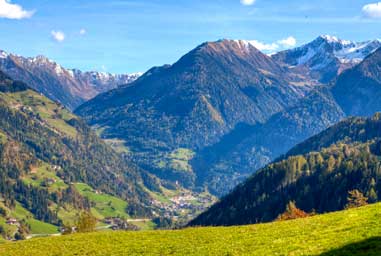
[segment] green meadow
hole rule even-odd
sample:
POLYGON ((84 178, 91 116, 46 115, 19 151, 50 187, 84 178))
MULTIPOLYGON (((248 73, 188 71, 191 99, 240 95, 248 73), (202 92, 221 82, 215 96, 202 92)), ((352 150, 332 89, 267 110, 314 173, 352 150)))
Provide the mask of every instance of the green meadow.
POLYGON ((243 226, 225 227, 187 228, 182 230, 164 231, 118 232, 103 232, 44 238, 37 238, 25 241, 0 245, 0 255, 5 256, 54 255, 97 255, 101 256, 108 255, 324 255, 381 255, 381 204, 373 204, 365 207, 295 220, 243 226))

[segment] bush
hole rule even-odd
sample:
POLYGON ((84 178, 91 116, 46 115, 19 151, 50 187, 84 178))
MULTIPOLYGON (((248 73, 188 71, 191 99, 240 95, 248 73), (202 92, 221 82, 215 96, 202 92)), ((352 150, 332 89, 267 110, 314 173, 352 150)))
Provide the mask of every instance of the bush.
POLYGON ((295 202, 292 201, 287 204, 286 209, 284 213, 278 216, 277 220, 281 221, 285 220, 289 220, 309 217, 311 215, 297 208, 295 202))
POLYGON ((95 229, 97 221, 95 217, 89 212, 87 212, 85 211, 80 214, 77 224, 77 232, 83 233, 87 232, 91 232, 95 231, 95 229))

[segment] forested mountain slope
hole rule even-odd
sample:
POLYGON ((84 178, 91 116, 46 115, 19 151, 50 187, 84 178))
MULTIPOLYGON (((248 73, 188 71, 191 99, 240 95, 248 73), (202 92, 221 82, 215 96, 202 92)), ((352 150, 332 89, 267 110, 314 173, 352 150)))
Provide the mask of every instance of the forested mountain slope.
POLYGON ((245 182, 239 186, 204 213, 191 222, 190 225, 236 225, 272 221, 285 211, 286 205, 293 200, 299 208, 307 212, 314 212, 321 213, 343 209, 347 203, 348 192, 357 189, 369 198, 369 202, 377 202, 381 197, 380 183, 381 177, 381 123, 380 114, 376 114, 373 118, 350 118, 338 124, 292 149, 285 157, 265 167, 257 172, 245 182))
POLYGON ((273 160, 273 159, 286 152, 296 144, 343 119, 345 115, 338 104, 334 100, 328 88, 324 87, 320 87, 315 89, 293 106, 272 116, 266 123, 253 126, 247 126, 236 129, 231 133, 223 138, 220 142, 210 147, 205 148, 198 154, 194 158, 191 163, 198 174, 200 185, 207 180, 210 185, 211 191, 219 195, 223 195, 227 192, 232 189, 255 171, 273 160), (208 172, 203 171, 207 168, 208 172))
MULTIPOLYGON (((278 157, 300 142, 320 132, 350 115, 370 116, 381 109, 379 98, 381 94, 379 81, 381 66, 381 50, 375 50, 376 42, 365 44, 369 49, 363 47, 354 60, 356 63, 366 58, 356 66, 343 72, 329 84, 317 87, 294 105, 274 115, 263 124, 252 127, 238 128, 214 145, 206 148, 197 154, 192 161, 193 168, 198 172, 208 175, 212 189, 219 195, 223 194, 254 171, 278 157), (234 181, 229 184, 226 180, 234 181)), ((325 41, 329 40, 323 37, 316 41, 325 42, 327 48, 325 53, 322 47, 320 54, 325 54, 337 59, 333 51, 352 49, 356 44, 347 42, 347 45, 342 45, 343 41, 332 39, 330 43, 325 41)), ((356 52, 354 52, 345 58, 352 58, 356 52)), ((307 47, 313 48, 316 42, 307 47)), ((315 65, 320 64, 316 60, 315 65)))
POLYGON ((369 56, 360 64, 352 69, 348 70, 338 77, 338 78, 332 89, 333 94, 335 99, 347 115, 362 116, 371 116, 377 111, 381 111, 381 103, 380 99, 381 95, 381 48, 373 54, 369 56))
POLYGON ((89 210, 94 206, 91 201, 84 197, 76 187, 75 183, 86 183, 91 189, 120 198, 125 201, 126 208, 121 210, 126 214, 130 213, 139 216, 148 216, 152 213, 149 208, 151 199, 143 185, 150 180, 150 176, 146 175, 142 178, 144 171, 140 170, 125 160, 95 135, 93 131, 78 118, 64 108, 32 90, 21 82, 14 81, 0 71, 0 189, 0 203, 12 212, 18 207, 22 207, 31 213, 36 219, 59 226, 68 216, 72 216, 79 210, 89 210))

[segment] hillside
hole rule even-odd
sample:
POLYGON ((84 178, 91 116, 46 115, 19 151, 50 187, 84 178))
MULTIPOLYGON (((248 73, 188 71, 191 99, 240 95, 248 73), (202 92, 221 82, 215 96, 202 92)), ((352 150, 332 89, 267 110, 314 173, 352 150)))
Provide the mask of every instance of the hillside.
MULTIPOLYGON (((33 223, 37 220, 58 226, 66 222, 72 222, 78 212, 82 210, 91 210, 100 220, 110 216, 150 216, 151 197, 148 193, 144 184, 149 184, 154 187, 155 181, 147 174, 124 159, 101 140, 77 117, 64 108, 32 90, 21 82, 14 81, 0 71, 0 206, 1 210, 0 223, 6 218, 14 217, 21 221, 26 220, 26 226, 30 226, 33 233, 33 223), (87 192, 77 183, 86 183, 87 192), (103 207, 98 199, 103 197, 103 207), (23 214, 16 214, 22 210, 23 214), (104 210, 108 207, 113 210, 104 210)), ((8 224, 5 235, 12 237, 12 228, 8 224)))
MULTIPOLYGON (((306 54, 314 60, 308 63, 320 66, 331 62, 325 62, 323 58, 334 59, 345 63, 360 64, 343 72, 328 85, 318 86, 292 106, 271 116, 265 123, 253 126, 247 125, 237 127, 218 142, 197 152, 191 162, 193 168, 200 178, 200 184, 208 179, 210 190, 220 196, 225 194, 255 171, 264 166, 286 152, 299 143, 320 132, 351 115, 370 116, 381 109, 379 99, 381 94, 379 77, 380 69, 381 51, 375 48, 380 42, 376 40, 363 43, 355 43, 324 36, 317 39, 311 43, 293 50, 289 50, 287 54, 302 54, 306 54), (309 50, 317 55, 308 55, 309 50)), ((281 54, 272 56, 273 60, 279 58, 281 54)))
POLYGON ((380 183, 381 174, 380 170, 381 144, 380 134, 381 128, 380 114, 376 114, 372 119, 360 118, 352 118, 338 124, 293 149, 283 158, 272 163, 258 171, 245 182, 239 186, 213 206, 190 223, 191 226, 204 225, 239 225, 252 223, 272 221, 285 211, 286 205, 291 201, 295 201, 297 206, 304 211, 321 213, 340 210, 344 208, 347 203, 348 192, 357 189, 367 196, 370 202, 377 202, 381 197, 380 183))
POLYGON ((42 255, 40 256, 59 255, 65 256, 83 254, 94 256, 107 255, 113 256, 124 255, 268 255, 327 255, 345 256, 349 255, 374 256, 381 255, 381 227, 379 223, 381 208, 380 203, 360 208, 354 209, 297 220, 247 226, 203 228, 190 228, 182 230, 170 231, 124 232, 105 232, 57 237, 32 239, 28 241, 0 245, 0 254, 5 256, 42 255))
POLYGON ((98 130, 103 138, 120 140, 136 163, 161 178, 174 182, 178 181, 182 185, 188 188, 194 188, 197 176, 188 163, 196 151, 215 143, 242 123, 252 125, 265 122, 270 116, 292 105, 308 91, 310 84, 304 82, 302 75, 292 73, 259 51, 249 43, 245 41, 222 40, 202 44, 184 56, 176 64, 151 69, 135 82, 126 87, 121 87, 101 95, 79 107, 75 112, 98 130), (187 153, 179 158, 172 157, 179 152, 187 153))
POLYGON ((332 89, 333 96, 347 115, 364 116, 371 116, 377 111, 381 111, 381 104, 379 100, 381 96, 381 48, 373 54, 367 57, 364 61, 354 68, 345 72, 340 76, 338 78, 332 89))
POLYGON ((12 78, 23 82, 27 84, 35 90, 43 94, 50 99, 54 101, 59 102, 72 111, 81 104, 99 94, 115 88, 119 85, 127 84, 137 79, 140 74, 126 74, 116 75, 103 72, 83 72, 79 70, 66 69, 57 63, 43 56, 39 56, 32 58, 28 58, 14 54, 10 54, 0 50, 0 69, 12 78))
POLYGON ((219 195, 224 195, 249 176, 256 170, 264 166, 280 155, 285 153, 295 145, 310 137, 322 131, 328 127, 343 119, 345 115, 326 87, 320 87, 315 89, 293 106, 272 116, 269 120, 262 124, 254 126, 244 126, 238 127, 213 146, 207 147, 200 152, 192 159, 191 163, 199 178, 199 184, 208 179, 210 186, 210 190, 219 195), (208 172, 203 171, 207 168, 208 172))

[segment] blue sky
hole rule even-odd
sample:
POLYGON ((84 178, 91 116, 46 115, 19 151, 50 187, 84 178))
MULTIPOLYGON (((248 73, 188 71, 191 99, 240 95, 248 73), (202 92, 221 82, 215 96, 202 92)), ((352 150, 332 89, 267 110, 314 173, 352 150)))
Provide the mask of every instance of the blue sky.
POLYGON ((330 34, 345 39, 358 41, 377 38, 381 38, 381 4, 371 0, 255 0, 82 0, 0 0, 0 49, 25 56, 45 55, 66 67, 120 73, 144 71, 151 67, 174 62, 190 50, 205 41, 214 41, 222 38, 256 40, 260 47, 269 51, 279 50, 311 41, 320 34, 330 34))

